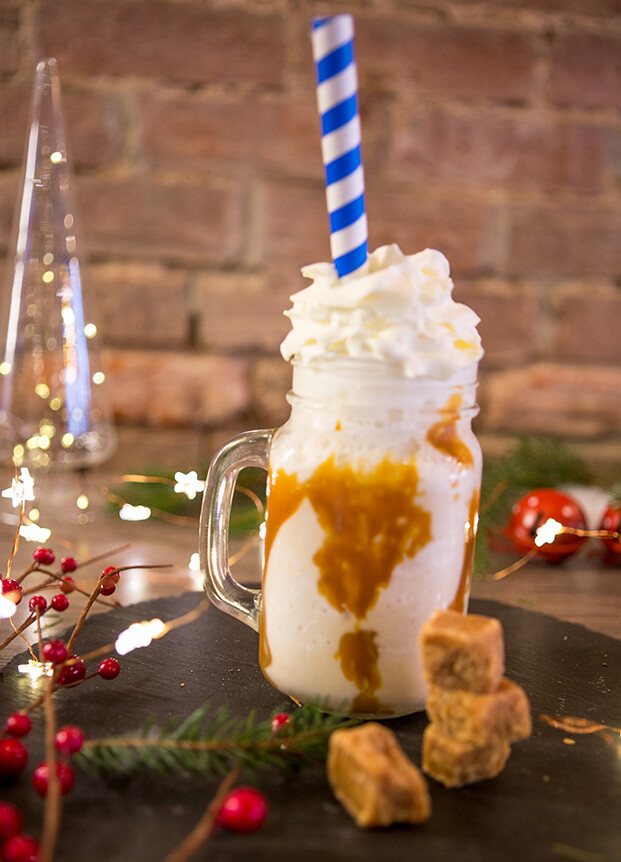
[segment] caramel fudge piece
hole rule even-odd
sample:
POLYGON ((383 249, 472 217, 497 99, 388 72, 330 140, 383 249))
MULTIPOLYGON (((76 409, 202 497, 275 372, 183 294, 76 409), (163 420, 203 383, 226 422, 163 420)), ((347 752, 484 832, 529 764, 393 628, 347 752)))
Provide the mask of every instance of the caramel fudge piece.
POLYGON ((431 721, 438 724, 443 733, 459 741, 475 746, 484 746, 495 745, 527 738, 531 732, 530 704, 527 695, 519 685, 503 677, 497 692, 481 694, 459 689, 446 689, 433 684, 429 686, 426 708, 427 714, 431 721))
POLYGON ((494 692, 499 686, 504 673, 504 645, 502 627, 498 619, 472 614, 466 615, 450 610, 436 610, 423 627, 421 635, 422 660, 427 682, 449 689, 465 689, 478 693, 494 692))
POLYGON ((424 772, 449 788, 459 787, 496 776, 503 770, 510 753, 510 746, 507 742, 481 746, 473 746, 445 734, 438 724, 432 723, 425 728, 423 735, 423 758, 422 767, 424 772))
POLYGON ((330 738, 327 766, 328 780, 336 797, 361 828, 384 827, 398 822, 421 823, 428 819, 431 813, 430 800, 426 780, 418 769, 403 752, 392 731, 377 722, 369 722, 358 727, 333 731, 330 738))

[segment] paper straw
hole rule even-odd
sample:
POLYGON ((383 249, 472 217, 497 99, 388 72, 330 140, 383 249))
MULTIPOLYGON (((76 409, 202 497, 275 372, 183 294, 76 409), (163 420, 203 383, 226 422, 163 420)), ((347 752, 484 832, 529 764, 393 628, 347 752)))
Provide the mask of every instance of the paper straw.
POLYGON ((338 15, 329 17, 314 18, 312 26, 312 43, 317 79, 317 99, 322 131, 322 154, 326 177, 326 195, 330 224, 331 253, 340 278, 366 266, 368 251, 368 235, 364 196, 364 179, 361 155, 361 133, 357 92, 358 88, 353 36, 354 32, 352 15, 338 15))

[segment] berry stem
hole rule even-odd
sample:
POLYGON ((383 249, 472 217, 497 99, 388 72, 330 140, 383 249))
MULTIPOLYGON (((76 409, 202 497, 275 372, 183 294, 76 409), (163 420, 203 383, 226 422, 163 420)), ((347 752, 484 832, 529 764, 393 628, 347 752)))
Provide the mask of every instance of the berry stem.
POLYGON ((15 628, 13 633, 6 638, 0 645, 0 651, 13 641, 15 637, 21 635, 22 631, 32 624, 35 619, 35 614, 30 614, 27 618, 19 627, 15 628))
POLYGON ((87 601, 84 606, 67 644, 67 649, 69 653, 73 653, 73 646, 81 628, 85 621, 92 607, 99 595, 99 590, 104 577, 100 577, 97 581, 87 601))
POLYGON ((164 858, 163 862, 185 862, 208 840, 214 829, 215 820, 225 798, 239 776, 241 766, 235 766, 224 778, 202 816, 194 828, 178 846, 164 858))
POLYGON ((43 828, 40 849, 40 862, 52 862, 62 815, 62 802, 60 781, 57 772, 55 741, 56 723, 52 695, 56 687, 56 680, 57 670, 46 682, 43 696, 45 721, 45 745, 46 761, 48 765, 48 788, 45 800, 44 809, 43 828))

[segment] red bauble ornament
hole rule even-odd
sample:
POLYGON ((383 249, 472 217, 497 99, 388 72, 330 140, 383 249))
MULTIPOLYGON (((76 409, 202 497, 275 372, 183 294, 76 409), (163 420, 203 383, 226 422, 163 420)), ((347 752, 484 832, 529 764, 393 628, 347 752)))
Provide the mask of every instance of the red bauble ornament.
POLYGON ((116 585, 112 579, 109 577, 101 582, 100 586, 99 591, 101 595, 108 596, 115 592, 116 588, 116 585))
MULTIPOLYGON (((621 533, 621 501, 615 501, 606 508, 599 529, 614 532, 621 533)), ((607 550, 606 560, 609 562, 621 562, 621 538, 611 538, 602 538, 603 543, 607 550)))
POLYGON ((255 787, 245 786, 231 791, 225 798, 217 816, 217 823, 232 831, 242 833, 248 833, 256 831, 263 825, 268 813, 268 806, 265 797, 255 787))
MULTIPOLYGON (((43 762, 34 770, 32 780, 36 791, 42 796, 46 796, 48 791, 49 779, 49 766, 47 762, 43 762)), ((60 790, 62 795, 67 794, 73 786, 74 782, 74 774, 72 768, 67 764, 57 760, 56 765, 56 771, 60 784, 60 790)))
POLYGON ((61 561, 61 569, 63 573, 66 573, 74 571, 77 569, 77 561, 72 557, 64 557, 61 561))
POLYGON ((0 775, 5 776, 15 776, 20 774, 25 767, 28 759, 28 751, 21 741, 12 737, 7 737, 0 740, 0 775))
POLYGON ((553 542, 544 544, 539 547, 535 545, 536 531, 550 519, 554 519, 564 526, 581 530, 586 530, 586 520, 582 509, 571 496, 552 488, 542 488, 532 490, 521 498, 514 506, 505 532, 521 553, 526 553, 534 549, 538 550, 536 555, 552 563, 559 562, 579 550, 588 537, 567 533, 561 533, 554 538, 553 542))

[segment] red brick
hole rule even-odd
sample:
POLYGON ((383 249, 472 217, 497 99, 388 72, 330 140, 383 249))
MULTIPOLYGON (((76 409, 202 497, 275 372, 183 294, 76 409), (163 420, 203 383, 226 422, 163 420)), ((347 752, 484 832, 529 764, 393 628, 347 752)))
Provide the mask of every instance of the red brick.
POLYGON ((499 265, 500 274, 507 276, 534 275, 569 276, 586 276, 595 275, 616 277, 621 274, 621 246, 618 241, 621 231, 621 213, 615 208, 608 210, 593 206, 573 204, 557 204, 527 205, 510 207, 506 212, 509 226, 509 245, 505 259, 499 265))
POLYGON ((105 3, 86 3, 81 0, 56 0, 39 7, 38 29, 42 52, 57 57, 61 69, 99 75, 136 75, 183 81, 214 83, 247 82, 260 85, 278 85, 284 80, 284 34, 282 17, 277 14, 260 14, 238 9, 215 9, 189 3, 169 2, 130 2, 126 0, 111 0, 105 3))
POLYGON ((112 263, 89 267, 86 271, 97 306, 100 332, 105 345, 136 348, 157 348, 172 349, 186 346, 188 338, 189 319, 187 288, 188 274, 183 270, 166 268, 161 266, 131 263, 117 264, 112 263))
POLYGON ((233 261, 240 247, 241 237, 241 202, 238 188, 223 180, 208 180, 180 182, 143 177, 124 180, 83 177, 79 185, 80 207, 84 221, 83 234, 91 251, 111 256, 137 254, 151 258, 167 258, 220 263, 233 261))
POLYGON ((10 1, 5 0, 4 7, 0 9, 0 73, 5 74, 11 74, 17 71, 19 62, 18 6, 10 1))
MULTIPOLYGON (((96 90, 86 90, 62 87, 62 102, 65 119, 65 127, 72 163, 76 167, 91 167, 105 164, 119 155, 122 139, 122 117, 117 95, 96 90)), ((28 118, 31 95, 31 87, 8 85, 0 89, 0 115, 3 119, 3 133, 0 139, 0 164, 13 165, 21 164, 24 156, 28 132, 28 118)))
POLYGON ((621 105, 621 37, 582 32, 575 32, 559 37, 551 49, 551 66, 548 97, 553 103, 561 105, 620 109, 621 105))
POLYGON ((533 64, 536 57, 537 45, 535 34, 497 28, 469 27, 449 23, 435 24, 408 21, 397 16, 382 18, 361 16, 356 22, 356 46, 361 88, 380 82, 389 90, 399 91, 406 87, 418 94, 436 94, 446 98, 489 98, 505 101, 529 98, 533 83, 533 64))
POLYGON ((481 423, 484 431, 536 434, 549 434, 567 437, 592 437, 614 434, 618 436, 618 430, 621 425, 621 400, 619 396, 621 385, 621 367, 571 366, 549 363, 539 363, 522 369, 497 372, 483 378, 480 391, 482 404, 481 423))
POLYGON ((621 339, 619 335, 619 324, 621 320, 621 291, 613 285, 594 284, 587 281, 565 286, 555 292, 554 299, 554 307, 557 324, 557 336, 552 355, 556 360, 587 363, 614 364, 621 366, 621 339))
POLYGON ((252 410, 256 425, 260 427, 278 427, 286 421, 290 414, 290 407, 285 397, 291 386, 291 368, 290 364, 279 358, 260 359, 253 364, 251 376, 252 396, 252 410))
POLYGON ((188 353, 168 352, 107 350, 106 354, 109 384, 108 390, 115 416, 123 422, 150 424, 198 426, 221 423, 228 420, 246 408, 249 396, 246 361, 235 358, 225 358, 188 353))
POLYGON ((616 130, 599 124, 568 120, 557 121, 554 117, 523 112, 510 113, 493 109, 468 111, 439 107, 410 106, 405 104, 397 116, 392 144, 386 163, 390 179, 397 180, 406 177, 410 180, 435 179, 444 182, 518 189, 567 190, 580 193, 601 192, 606 179, 605 171, 608 148, 616 130))
POLYGON ((478 282, 461 281, 457 279, 453 295, 455 300, 469 305, 480 317, 479 331, 485 351, 482 367, 482 374, 493 368, 521 365, 535 358, 536 340, 540 310, 537 290, 529 285, 489 280, 478 282))
POLYGON ((255 213, 261 262, 280 271, 285 292, 292 293, 306 284, 299 272, 301 266, 330 258, 329 235, 329 225, 323 184, 312 184, 272 182, 260 189, 255 213))
POLYGON ((156 165, 175 166, 186 170, 199 169, 214 169, 214 165, 236 166, 255 165, 300 175, 323 177, 320 144, 320 128, 314 101, 314 90, 310 87, 303 100, 241 99, 220 96, 206 97, 201 93, 174 93, 150 94, 141 100, 141 151, 148 160, 156 165))
POLYGON ((469 198, 462 194, 442 194, 426 189, 414 189, 407 191, 398 186, 388 187, 374 183, 369 185, 366 198, 369 223, 370 246, 374 248, 387 243, 397 242, 405 253, 412 253, 428 247, 435 248, 443 252, 449 260, 453 274, 457 276, 476 272, 484 267, 483 246, 487 216, 486 205, 477 198, 469 198))
POLYGON ((290 328, 289 321, 284 317, 283 310, 291 306, 288 297, 292 291, 275 279, 262 275, 254 274, 213 272, 201 274, 195 281, 193 295, 193 310, 198 319, 198 339, 200 345, 219 352, 246 351, 257 349, 267 351, 274 355, 279 355, 279 345, 290 328))

